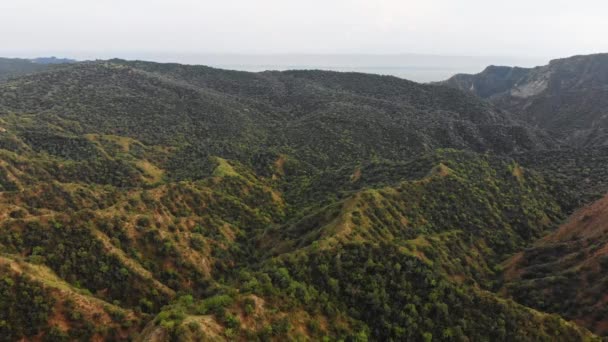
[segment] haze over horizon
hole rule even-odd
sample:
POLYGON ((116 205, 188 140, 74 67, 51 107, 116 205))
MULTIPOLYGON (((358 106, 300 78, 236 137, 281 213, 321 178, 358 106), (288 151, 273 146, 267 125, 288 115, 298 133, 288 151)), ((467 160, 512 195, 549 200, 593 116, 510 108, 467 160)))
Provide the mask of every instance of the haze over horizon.
POLYGON ((319 0, 304 2, 269 0, 253 1, 235 0, 222 2, 182 0, 169 2, 157 0, 106 1, 102 4, 72 0, 55 0, 52 7, 40 0, 0 2, 0 30, 11 33, 0 36, 0 56, 28 58, 51 55, 82 60, 117 58, 209 65, 216 67, 249 71, 297 69, 321 69, 388 74, 423 82, 442 80, 456 73, 477 73, 490 64, 529 67, 545 64, 551 59, 576 55, 608 51, 607 28, 603 15, 608 9, 608 3, 596 0, 583 0, 578 2, 541 0, 530 3, 523 0, 514 0, 507 4, 495 1, 467 0, 456 3, 445 0, 390 0, 368 1, 364 0, 323 2, 319 0))
POLYGON ((508 3, 494 1, 468 0, 456 2, 445 0, 382 0, 326 1, 314 0, 303 2, 271 0, 252 1, 236 0, 222 2, 182 0, 169 2, 157 0, 108 1, 96 3, 73 0, 57 0, 49 7, 47 1, 34 0, 0 2, 0 31, 11 33, 0 36, 0 55, 67 53, 77 58, 79 54, 117 55, 133 51, 138 53, 199 55, 204 54, 413 54, 455 56, 499 56, 552 58, 608 51, 607 30, 604 15, 608 10, 608 3, 599 0, 563 1, 533 1, 515 0, 508 3))

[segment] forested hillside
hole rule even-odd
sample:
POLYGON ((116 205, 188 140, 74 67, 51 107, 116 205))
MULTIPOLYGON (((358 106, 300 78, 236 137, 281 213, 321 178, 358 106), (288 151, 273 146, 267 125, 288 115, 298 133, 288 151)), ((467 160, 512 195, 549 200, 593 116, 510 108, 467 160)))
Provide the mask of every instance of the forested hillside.
POLYGON ((578 211, 563 225, 556 231, 535 243, 533 247, 517 254, 506 262, 505 281, 504 292, 520 302, 543 311, 558 313, 602 334, 606 334, 608 320, 605 295, 608 285, 608 281, 605 277, 605 270, 608 265, 606 233, 608 232, 608 197, 604 198, 578 211))
POLYGON ((149 341, 250 340, 438 341, 561 341, 598 340, 605 331, 595 325, 580 326, 567 320, 581 317, 518 295, 515 279, 505 277, 505 261, 554 231, 572 211, 606 191, 604 149, 580 153, 558 148, 563 141, 468 93, 440 85, 424 85, 386 76, 316 71, 244 73, 200 66, 112 60, 61 65, 0 83, 0 340, 134 340, 149 341))

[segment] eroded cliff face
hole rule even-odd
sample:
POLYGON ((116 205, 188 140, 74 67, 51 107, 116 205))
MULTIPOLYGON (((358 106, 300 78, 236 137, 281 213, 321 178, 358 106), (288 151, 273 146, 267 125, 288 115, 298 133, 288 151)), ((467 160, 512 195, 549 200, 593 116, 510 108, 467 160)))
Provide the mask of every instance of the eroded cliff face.
POLYGON ((531 79, 527 79, 517 83, 510 91, 510 95, 514 97, 521 98, 527 98, 539 95, 545 91, 549 88, 550 76, 550 71, 546 72, 540 72, 538 76, 531 79))
POLYGON ((489 67, 478 75, 456 75, 442 84, 464 90, 486 99, 503 109, 513 112, 521 119, 534 125, 552 132, 563 141, 564 145, 582 147, 608 145, 608 53, 552 60, 548 65, 529 69, 504 67, 489 67))

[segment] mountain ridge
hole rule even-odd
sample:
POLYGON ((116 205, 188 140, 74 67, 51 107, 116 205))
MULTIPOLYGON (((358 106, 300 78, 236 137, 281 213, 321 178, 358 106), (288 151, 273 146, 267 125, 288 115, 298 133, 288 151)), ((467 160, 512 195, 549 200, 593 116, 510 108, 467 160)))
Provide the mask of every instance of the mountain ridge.
POLYGON ((599 182, 580 190, 576 182, 587 176, 574 167, 561 168, 560 155, 573 155, 601 180, 603 149, 586 154, 560 149, 553 138, 472 95, 443 86, 418 84, 392 77, 318 71, 245 73, 206 67, 114 60, 61 65, 0 83, 0 264, 7 266, 0 280, 0 301, 17 310, 0 310, 0 335, 13 339, 215 340, 431 340, 598 340, 593 333, 554 314, 546 314, 498 295, 503 260, 552 231, 576 207, 603 188, 599 182), (40 307, 31 325, 29 312, 16 304, 40 307))

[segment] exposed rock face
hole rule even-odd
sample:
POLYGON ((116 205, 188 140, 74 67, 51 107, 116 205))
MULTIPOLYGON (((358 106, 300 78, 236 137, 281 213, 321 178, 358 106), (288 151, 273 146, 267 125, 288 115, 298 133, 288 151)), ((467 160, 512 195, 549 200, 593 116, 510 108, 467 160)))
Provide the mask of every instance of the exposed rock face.
POLYGON ((516 114, 522 119, 536 126, 552 131, 569 146, 595 146, 608 144, 608 54, 595 54, 597 55, 579 56, 551 61, 548 65, 529 69, 490 66, 478 75, 457 75, 446 81, 443 84, 471 92, 499 106, 516 114))
POLYGON ((516 84, 510 92, 511 96, 516 97, 523 98, 527 98, 535 96, 540 94, 548 88, 549 84, 549 74, 543 74, 543 76, 525 83, 521 84, 516 84))

